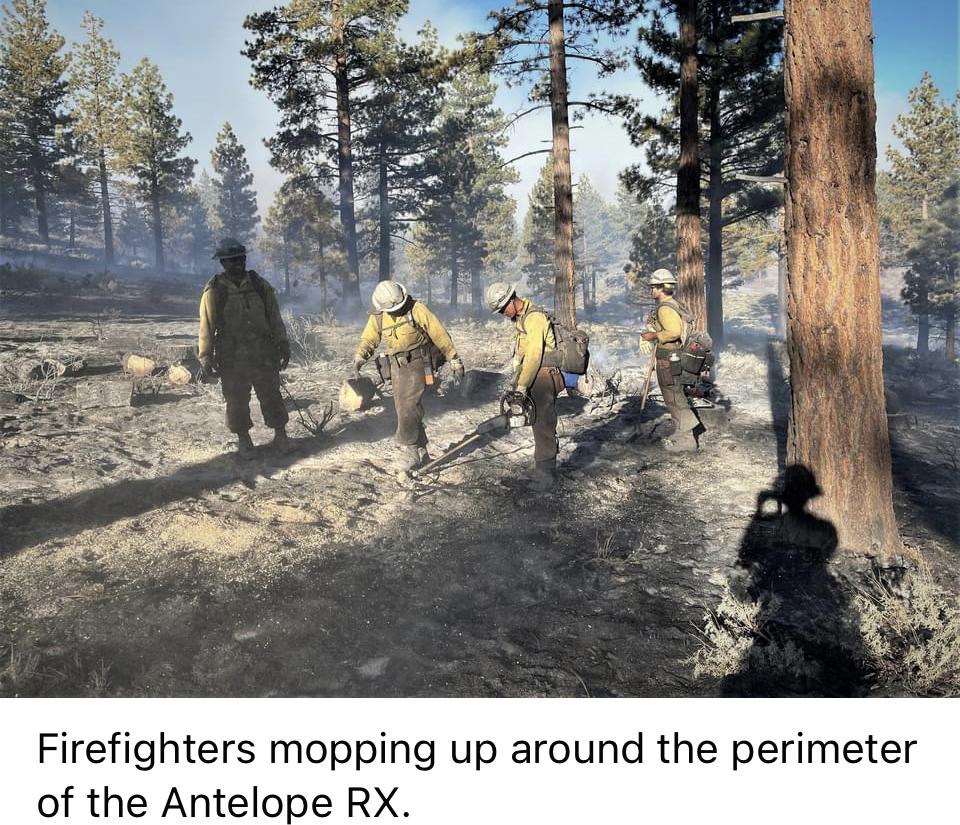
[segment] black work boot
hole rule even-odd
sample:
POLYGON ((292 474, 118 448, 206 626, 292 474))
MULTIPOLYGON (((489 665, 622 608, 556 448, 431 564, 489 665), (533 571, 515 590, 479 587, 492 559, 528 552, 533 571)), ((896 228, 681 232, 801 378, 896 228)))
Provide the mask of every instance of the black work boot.
POLYGON ((285 430, 285 427, 275 428, 275 434, 272 443, 273 448, 282 454, 289 452, 291 446, 289 438, 285 430))
POLYGON ((255 448, 249 433, 250 432, 238 433, 237 450, 237 455, 241 458, 250 458, 254 455, 255 448))

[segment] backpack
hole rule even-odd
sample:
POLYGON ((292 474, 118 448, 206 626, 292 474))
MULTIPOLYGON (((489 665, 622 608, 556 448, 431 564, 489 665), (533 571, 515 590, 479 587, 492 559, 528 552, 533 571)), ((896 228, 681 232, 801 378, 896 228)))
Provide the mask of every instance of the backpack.
MULTIPOLYGON (((214 290, 214 322, 216 326, 215 332, 219 331, 219 327, 221 323, 228 296, 227 291, 222 284, 220 274, 212 277, 205 286, 204 291, 210 289, 214 290)), ((248 274, 252 285, 263 305, 265 313, 268 313, 267 282, 253 270, 249 270, 248 274)))
POLYGON ((712 338, 705 332, 692 327, 692 315, 686 307, 674 299, 662 302, 679 313, 681 318, 682 326, 681 338, 682 344, 679 350, 681 372, 680 381, 684 384, 696 384, 701 373, 705 370, 709 370, 714 365, 714 357, 712 353, 712 338))
MULTIPOLYGON (((585 375, 588 368, 590 355, 589 348, 589 335, 576 327, 570 328, 554 319, 553 315, 542 308, 532 308, 527 312, 540 312, 546 316, 553 329, 556 343, 556 350, 552 353, 544 353, 543 365, 557 367, 563 372, 575 375, 585 375)), ((525 335, 525 329, 522 323, 522 318, 517 318, 517 324, 521 332, 525 335)))

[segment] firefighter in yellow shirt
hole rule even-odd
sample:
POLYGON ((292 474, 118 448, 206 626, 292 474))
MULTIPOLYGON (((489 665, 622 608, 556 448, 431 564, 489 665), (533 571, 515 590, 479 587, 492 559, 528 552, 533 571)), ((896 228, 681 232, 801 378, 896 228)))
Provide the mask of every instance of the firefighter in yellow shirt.
POLYGON ((656 346, 656 368, 657 380, 666 406, 676 425, 675 433, 663 443, 666 450, 673 452, 692 451, 699 449, 694 431, 700 425, 700 421, 691 409, 679 377, 672 374, 670 356, 681 351, 690 320, 690 312, 673 297, 677 284, 676 277, 667 269, 658 269, 651 276, 648 282, 657 305, 648 322, 648 327, 641 335, 641 352, 649 353, 651 347, 656 346))
POLYGON ((516 324, 517 332, 514 353, 514 388, 520 392, 529 395, 536 409, 536 418, 533 425, 535 470, 534 482, 547 489, 555 481, 557 452, 558 454, 556 399, 565 384, 559 367, 550 365, 551 356, 556 350, 556 340, 550 319, 546 312, 534 306, 530 300, 519 297, 515 287, 503 282, 496 282, 487 289, 486 300, 490 311, 502 314, 516 324))
POLYGON ((280 390, 280 371, 286 368, 290 358, 290 347, 273 287, 254 271, 246 269, 246 248, 237 239, 225 238, 220 242, 213 257, 219 261, 224 270, 208 282, 202 294, 199 313, 198 357, 205 376, 219 375, 226 406, 226 421, 228 429, 238 436, 238 453, 245 458, 252 455, 254 447, 251 437, 250 398, 251 387, 256 393, 265 424, 275 430, 273 445, 282 452, 290 447, 285 427, 289 417, 280 390))
POLYGON ((402 470, 413 470, 429 461, 426 434, 423 425, 422 397, 426 388, 427 378, 445 359, 455 376, 463 377, 464 368, 451 338, 441 322, 426 306, 409 295, 403 285, 392 281, 381 281, 374 290, 372 298, 373 309, 363 330, 355 355, 354 370, 356 374, 382 343, 389 369, 398 422, 395 438, 403 450, 402 470))

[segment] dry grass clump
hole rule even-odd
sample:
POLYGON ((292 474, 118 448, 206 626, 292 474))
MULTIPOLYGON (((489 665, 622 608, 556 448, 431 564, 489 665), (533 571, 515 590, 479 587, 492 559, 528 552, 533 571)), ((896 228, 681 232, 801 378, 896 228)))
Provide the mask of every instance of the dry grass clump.
POLYGON ((780 641, 772 635, 763 616, 777 614, 777 597, 771 596, 767 604, 739 599, 731 592, 729 585, 725 585, 723 598, 716 609, 706 611, 704 627, 696 634, 701 646, 685 662, 693 665, 695 678, 712 677, 721 679, 748 671, 775 679, 785 677, 796 679, 814 677, 819 669, 817 664, 808 660, 801 649, 792 640, 780 641))
POLYGON ((294 361, 304 366, 310 365, 329 358, 331 354, 323 342, 320 334, 321 330, 329 327, 329 323, 323 316, 291 315, 284 319, 294 361))
POLYGON ((937 586, 927 566, 922 565, 898 587, 899 593, 877 575, 867 589, 861 589, 855 597, 855 603, 860 615, 860 626, 866 664, 881 685, 915 695, 938 696, 960 696, 960 599, 937 586))

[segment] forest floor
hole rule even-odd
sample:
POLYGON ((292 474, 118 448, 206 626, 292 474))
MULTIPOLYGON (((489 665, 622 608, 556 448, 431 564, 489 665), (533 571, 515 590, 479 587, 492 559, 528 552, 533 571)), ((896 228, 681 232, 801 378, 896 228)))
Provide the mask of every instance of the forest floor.
MULTIPOLYGON (((701 647, 700 630, 730 591, 754 592, 747 544, 769 534, 771 518, 757 509, 758 494, 777 486, 785 454, 787 388, 782 343, 773 339, 770 282, 748 284, 728 295, 730 340, 716 383, 727 402, 700 414, 707 429, 700 454, 669 454, 658 443, 672 428, 661 404, 639 411, 645 365, 636 351, 636 321, 604 312, 585 322, 598 371, 620 382, 615 398, 560 398, 560 483, 549 495, 528 489, 533 440, 528 430, 512 431, 456 458, 440 472, 402 484, 396 472, 391 399, 359 414, 337 413, 318 437, 305 430, 291 401, 292 453, 279 456, 266 445, 271 431, 256 425, 257 455, 248 462, 235 458, 218 386, 162 388, 115 407, 82 399, 122 397, 131 384, 119 368, 122 355, 133 350, 170 356, 195 344, 195 295, 158 300, 131 287, 53 295, 21 290, 3 294, 0 309, 0 496, 0 695, 217 696, 712 696, 732 693, 861 694, 877 690, 869 675, 836 677, 828 646, 805 645, 807 658, 823 657, 820 667, 777 683, 695 674, 691 658, 701 647), (20 378, 25 363, 83 355, 85 371, 51 383, 20 378)), ((955 368, 921 368, 904 349, 886 351, 886 380, 899 399, 892 428, 897 511, 905 544, 920 550, 944 592, 960 593, 958 454, 960 384, 955 368)), ((856 633, 853 592, 875 569, 869 558, 843 554, 763 573, 793 614, 813 613, 828 599, 827 619, 856 633)), ((326 322, 316 328, 303 358, 286 372, 287 387, 297 406, 318 417, 346 374, 361 325, 326 322)), ((435 455, 497 412, 495 391, 465 399, 447 382, 427 400, 427 429, 435 455)), ((502 319, 458 318, 448 324, 468 368, 499 371, 510 358, 511 326, 502 319)))

